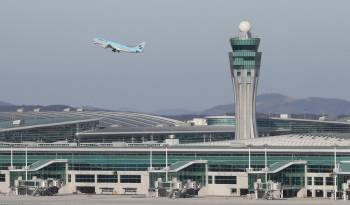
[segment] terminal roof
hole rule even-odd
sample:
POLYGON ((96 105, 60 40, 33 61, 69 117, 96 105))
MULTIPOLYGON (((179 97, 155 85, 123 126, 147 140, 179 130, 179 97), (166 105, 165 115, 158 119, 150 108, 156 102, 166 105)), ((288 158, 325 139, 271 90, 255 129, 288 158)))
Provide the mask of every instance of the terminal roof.
POLYGON ((80 111, 58 112, 0 112, 0 128, 6 128, 11 127, 12 122, 15 120, 22 120, 26 124, 47 124, 46 121, 71 121, 79 119, 100 119, 100 125, 104 127, 113 126, 123 127, 154 126, 171 126, 184 125, 185 123, 180 121, 164 117, 140 113, 130 112, 104 111, 80 111))
MULTIPOLYGON (((324 147, 345 146, 350 147, 350 134, 337 134, 329 133, 327 134, 294 134, 282 135, 266 137, 261 137, 253 139, 237 140, 222 141, 210 142, 206 142, 205 145, 208 146, 208 145, 215 146, 226 145, 236 147, 244 146, 261 147, 265 146, 274 147, 324 147)), ((200 144, 204 145, 204 143, 192 143, 198 145, 200 144)))
POLYGON ((91 119, 85 118, 80 118, 76 117, 74 118, 60 117, 58 118, 54 118, 28 119, 26 120, 22 123, 17 125, 12 123, 14 122, 12 121, 4 121, 0 122, 0 132, 23 130, 37 128, 47 127, 63 125, 73 124, 85 122, 99 121, 101 119, 95 118, 89 118, 91 119))
POLYGON ((110 127, 98 130, 84 132, 78 133, 79 136, 96 135, 114 135, 137 134, 166 134, 189 133, 233 133, 235 128, 234 126, 158 126, 154 127, 110 127))

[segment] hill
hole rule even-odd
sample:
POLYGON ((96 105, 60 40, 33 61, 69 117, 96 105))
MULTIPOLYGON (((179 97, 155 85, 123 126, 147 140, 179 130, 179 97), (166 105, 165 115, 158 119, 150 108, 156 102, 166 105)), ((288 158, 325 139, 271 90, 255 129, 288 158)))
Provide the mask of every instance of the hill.
MULTIPOLYGON (((311 114, 324 114, 336 116, 341 115, 350 115, 350 101, 340 99, 328 98, 313 97, 303 98, 295 98, 275 93, 271 93, 267 94, 264 94, 257 96, 257 113, 277 113, 300 114, 306 113, 311 114)), ((200 114, 207 115, 220 115, 230 113, 234 113, 234 104, 227 104, 225 105, 219 105, 205 110, 200 114)))
POLYGON ((1 101, 0 102, 0 106, 13 106, 13 104, 7 102, 1 101))

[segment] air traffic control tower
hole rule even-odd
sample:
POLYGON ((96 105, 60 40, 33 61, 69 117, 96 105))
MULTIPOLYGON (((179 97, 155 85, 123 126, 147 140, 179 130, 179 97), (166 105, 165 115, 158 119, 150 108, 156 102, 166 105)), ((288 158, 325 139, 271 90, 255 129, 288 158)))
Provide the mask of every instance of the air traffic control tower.
POLYGON ((249 139, 257 137, 256 118, 256 103, 257 87, 260 69, 261 54, 258 50, 260 39, 252 36, 250 32, 251 28, 250 22, 246 21, 242 21, 239 25, 239 35, 230 39, 230 43, 233 51, 229 53, 231 75, 233 82, 235 94, 235 108, 236 126, 235 139, 249 139))

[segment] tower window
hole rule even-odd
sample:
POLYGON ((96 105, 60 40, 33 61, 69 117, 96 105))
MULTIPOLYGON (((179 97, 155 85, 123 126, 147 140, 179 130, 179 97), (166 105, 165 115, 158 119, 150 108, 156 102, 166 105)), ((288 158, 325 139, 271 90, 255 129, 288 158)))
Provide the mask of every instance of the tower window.
POLYGON ((249 70, 247 73, 247 76, 251 76, 251 72, 249 70))
POLYGON ((240 76, 241 74, 241 72, 239 70, 237 73, 237 76, 240 76))

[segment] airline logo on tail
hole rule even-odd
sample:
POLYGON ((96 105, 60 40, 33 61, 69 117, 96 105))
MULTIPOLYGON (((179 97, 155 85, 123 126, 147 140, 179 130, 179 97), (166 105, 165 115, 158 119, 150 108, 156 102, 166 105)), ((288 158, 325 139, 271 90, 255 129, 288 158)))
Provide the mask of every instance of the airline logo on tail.
POLYGON ((136 46, 128 46, 115 42, 111 41, 98 37, 94 39, 94 44, 98 45, 104 48, 109 48, 114 52, 120 52, 135 53, 139 53, 143 52, 143 50, 146 44, 147 43, 143 42, 136 46))

